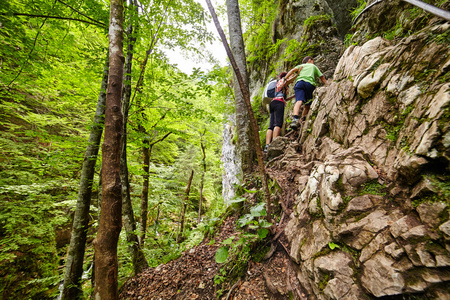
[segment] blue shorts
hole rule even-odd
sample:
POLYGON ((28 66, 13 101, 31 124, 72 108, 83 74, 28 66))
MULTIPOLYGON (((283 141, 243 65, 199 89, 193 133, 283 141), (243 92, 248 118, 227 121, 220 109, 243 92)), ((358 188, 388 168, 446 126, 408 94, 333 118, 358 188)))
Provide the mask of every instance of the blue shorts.
POLYGON ((301 101, 304 103, 302 104, 310 105, 312 101, 313 97, 313 91, 314 91, 316 87, 308 82, 301 80, 295 84, 294 88, 296 103, 297 101, 301 101))

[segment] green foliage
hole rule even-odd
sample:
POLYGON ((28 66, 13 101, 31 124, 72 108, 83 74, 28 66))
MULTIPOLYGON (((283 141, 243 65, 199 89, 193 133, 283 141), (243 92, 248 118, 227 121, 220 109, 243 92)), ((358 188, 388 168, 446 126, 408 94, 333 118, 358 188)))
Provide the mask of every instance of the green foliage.
POLYGON ((328 245, 331 250, 333 250, 337 248, 341 248, 340 247, 339 245, 332 242, 329 242, 328 245))
MULTIPOLYGON (((252 231, 256 230, 257 234, 240 230, 237 236, 232 236, 222 242, 223 246, 218 249, 215 256, 216 262, 224 264, 219 271, 220 275, 216 275, 215 282, 216 285, 221 285, 228 281, 232 281, 236 278, 242 275, 246 268, 248 262, 253 255, 257 260, 264 256, 264 251, 256 251, 253 253, 252 251, 262 240, 266 238, 269 232, 268 228, 269 228, 273 225, 261 217, 266 216, 265 203, 258 203, 250 208, 250 213, 244 215, 237 221, 239 227, 249 226, 246 228, 252 231)), ((220 287, 218 291, 223 291, 220 287)))
POLYGON ((356 9, 350 12, 351 15, 353 20, 354 21, 357 16, 365 9, 367 2, 366 0, 357 0, 357 1, 359 5, 356 9))
POLYGON ((393 40, 398 37, 402 37, 401 36, 403 32, 403 29, 402 24, 398 23, 397 23, 393 29, 389 31, 384 33, 384 38, 388 40, 393 40))
POLYGON ((240 7, 242 22, 243 24, 247 24, 248 27, 244 34, 244 38, 246 45, 246 50, 248 51, 247 60, 249 64, 267 62, 278 50, 283 41, 277 41, 272 45, 272 25, 277 15, 276 2, 267 2, 265 1, 256 3, 256 2, 249 0, 240 3, 240 7))
POLYGON ((2 245, 0 252, 1 269, 0 274, 0 291, 6 299, 11 298, 42 297, 49 296, 56 292, 56 288, 59 278, 56 268, 58 261, 55 239, 55 228, 67 222, 68 218, 59 205, 55 205, 55 199, 64 197, 65 189, 74 189, 71 185, 63 185, 59 182, 48 182, 42 185, 36 184, 31 185, 9 186, 0 188, 0 200, 2 204, 0 211, 0 236, 2 240, 2 245))
POLYGON ((413 200, 412 203, 413 206, 416 207, 422 203, 426 203, 445 202, 447 205, 447 207, 450 207, 450 176, 444 173, 439 175, 433 174, 426 174, 422 175, 424 181, 426 181, 432 186, 433 190, 426 193, 421 197, 413 200))
POLYGON ((220 264, 226 262, 226 261, 228 257, 228 247, 224 246, 220 248, 216 251, 215 258, 216 262, 220 264))
POLYGON ((431 43, 434 42, 438 44, 446 44, 449 48, 450 42, 450 33, 447 31, 442 32, 444 33, 438 34, 433 34, 432 32, 428 32, 427 43, 431 43))
POLYGON ((359 193, 361 195, 369 194, 376 195, 385 196, 386 194, 385 188, 386 188, 384 184, 380 184, 376 179, 369 181, 361 185, 361 189, 359 193))
POLYGON ((304 23, 305 31, 309 31, 314 25, 316 23, 322 21, 331 21, 331 16, 329 15, 315 15, 317 16, 312 16, 305 20, 304 23))
MULTIPOLYGON (((109 15, 108 5, 101 1, 90 1, 81 4, 73 0, 64 3, 45 0, 29 1, 12 0, 0 5, 0 58, 2 65, 0 76, 0 149, 0 235, 2 247, 0 251, 0 291, 5 299, 48 299, 53 297, 62 274, 59 267, 66 253, 66 246, 57 249, 55 230, 71 224, 71 212, 75 206, 81 166, 94 113, 108 47, 107 31, 109 15), (24 16, 17 13, 72 18, 70 20, 24 16)), ((204 56, 204 44, 213 38, 204 25, 208 15, 197 1, 189 0, 182 3, 172 1, 165 22, 161 27, 157 47, 153 49, 141 89, 133 92, 128 129, 128 159, 133 208, 137 217, 140 213, 140 194, 142 190, 142 152, 144 138, 153 143, 152 147, 150 172, 149 231, 144 250, 150 265, 154 266, 178 257, 184 250, 199 244, 206 234, 210 234, 215 230, 217 217, 223 213, 224 207, 221 192, 221 171, 220 167, 222 116, 226 108, 224 99, 227 95, 229 74, 224 68, 216 68, 209 74, 196 71, 189 77, 167 63, 162 45, 172 47, 179 46, 186 54, 189 50, 204 56), (193 168, 195 172, 186 218, 185 241, 179 245, 175 241, 181 200, 184 196, 187 175, 193 168), (202 222, 196 225, 202 164, 201 138, 205 149, 207 171, 204 175, 202 214, 202 222), (172 133, 164 141, 156 142, 168 132, 172 133)), ((152 38, 165 11, 166 2, 141 3, 141 15, 129 18, 137 25, 134 64, 131 74, 134 88, 152 38)), ((119 281, 123 282, 133 272, 126 239, 122 232, 119 244, 119 281)), ((94 191, 98 189, 99 164, 97 164, 94 191)), ((125 48, 129 40, 125 35, 125 48)), ((90 293, 87 285, 84 293, 90 293)))
POLYGON ((329 280, 330 280, 330 275, 328 274, 324 274, 323 279, 319 282, 318 287, 321 292, 323 292, 323 291, 327 285, 329 280))

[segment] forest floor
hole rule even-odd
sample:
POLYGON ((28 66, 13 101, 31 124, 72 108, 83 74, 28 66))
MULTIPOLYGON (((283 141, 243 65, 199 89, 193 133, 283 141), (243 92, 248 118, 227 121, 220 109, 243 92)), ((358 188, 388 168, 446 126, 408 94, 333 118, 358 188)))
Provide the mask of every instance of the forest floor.
MULTIPOLYGON (((265 169, 271 178, 276 180, 281 189, 274 196, 281 206, 279 222, 272 229, 272 235, 266 239, 271 249, 261 262, 249 261, 245 274, 236 281, 222 288, 222 295, 217 297, 219 286, 215 284, 214 279, 222 266, 215 261, 215 253, 225 239, 237 234, 236 222, 237 216, 231 216, 226 219, 213 238, 207 238, 199 245, 183 253, 180 258, 154 268, 150 268, 125 282, 120 292, 120 299, 158 300, 179 299, 197 299, 201 300, 212 299, 242 300, 255 299, 306 299, 306 295, 296 276, 297 271, 289 256, 289 245, 284 233, 284 228, 288 222, 291 214, 295 197, 298 196, 298 178, 299 170, 296 170, 298 163, 294 164, 286 163, 286 157, 282 155, 268 162, 265 169)), ((293 147, 297 134, 287 134, 288 138, 291 143, 288 147, 293 147)), ((303 158, 300 154, 292 156, 296 151, 291 151, 290 159, 297 162, 303 158)))

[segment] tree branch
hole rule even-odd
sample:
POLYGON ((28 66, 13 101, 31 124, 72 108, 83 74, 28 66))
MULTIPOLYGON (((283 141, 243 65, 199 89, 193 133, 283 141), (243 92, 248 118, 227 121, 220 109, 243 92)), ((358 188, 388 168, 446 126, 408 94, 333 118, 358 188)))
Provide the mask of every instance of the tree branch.
POLYGON ((26 63, 30 58, 32 53, 34 50, 36 46, 37 41, 40 34, 40 31, 46 22, 47 20, 47 18, 45 18, 40 27, 36 35, 34 40, 32 49, 30 51, 26 59, 21 65, 21 67, 19 71, 12 81, 8 84, 8 89, 12 84, 21 74, 26 63))
MULTIPOLYGON (((40 15, 24 13, 12 13, 13 16, 23 16, 39 18, 54 19, 68 20, 77 21, 93 25, 106 28, 108 27, 103 23, 98 21, 92 22, 80 19, 65 17, 58 16, 40 15)), ((1 13, 0 14, 0 15, 5 16, 9 14, 1 13)))
POLYGON ((104 23, 96 20, 79 11, 68 4, 60 0, 55 0, 63 4, 68 7, 74 11, 79 14, 96 23, 98 23, 106 27, 107 25, 104 23))

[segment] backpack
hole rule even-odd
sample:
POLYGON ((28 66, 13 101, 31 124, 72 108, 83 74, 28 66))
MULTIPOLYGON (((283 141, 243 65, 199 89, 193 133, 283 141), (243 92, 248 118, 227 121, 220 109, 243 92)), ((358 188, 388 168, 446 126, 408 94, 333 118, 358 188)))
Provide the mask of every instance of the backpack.
POLYGON ((278 81, 276 80, 271 80, 266 86, 263 93, 262 100, 264 104, 269 104, 275 96, 275 94, 276 86, 278 81))
POLYGON ((284 77, 279 80, 278 81, 276 85, 275 92, 276 93, 280 92, 284 88, 286 84, 286 80, 285 77, 284 77))

